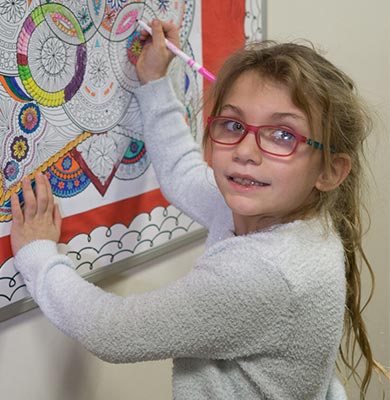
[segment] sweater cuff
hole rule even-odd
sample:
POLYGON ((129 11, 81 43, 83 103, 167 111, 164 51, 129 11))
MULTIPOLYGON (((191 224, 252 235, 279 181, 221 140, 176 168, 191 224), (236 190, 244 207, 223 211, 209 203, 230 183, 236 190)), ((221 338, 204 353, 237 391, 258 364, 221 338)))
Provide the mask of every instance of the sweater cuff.
POLYGON ((74 266, 71 260, 66 256, 58 253, 57 246, 54 241, 46 240, 36 240, 22 247, 17 253, 14 258, 14 266, 22 275, 27 288, 34 299, 36 300, 36 292, 40 282, 48 270, 58 264, 65 265, 74 269, 74 266))
POLYGON ((161 109, 166 104, 171 104, 173 99, 178 99, 170 79, 167 75, 165 77, 155 80, 151 81, 144 85, 138 87, 133 91, 139 103, 142 112, 148 112, 154 109, 161 109))

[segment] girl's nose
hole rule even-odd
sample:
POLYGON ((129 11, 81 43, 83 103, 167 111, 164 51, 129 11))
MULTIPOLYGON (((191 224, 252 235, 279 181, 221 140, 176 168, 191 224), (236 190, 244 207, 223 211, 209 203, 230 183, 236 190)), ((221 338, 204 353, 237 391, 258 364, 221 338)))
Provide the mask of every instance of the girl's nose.
POLYGON ((263 158, 262 153, 260 149, 257 144, 255 134, 252 132, 248 132, 248 133, 241 142, 235 145, 233 153, 233 158, 238 161, 245 163, 252 163, 256 165, 261 164, 263 158))

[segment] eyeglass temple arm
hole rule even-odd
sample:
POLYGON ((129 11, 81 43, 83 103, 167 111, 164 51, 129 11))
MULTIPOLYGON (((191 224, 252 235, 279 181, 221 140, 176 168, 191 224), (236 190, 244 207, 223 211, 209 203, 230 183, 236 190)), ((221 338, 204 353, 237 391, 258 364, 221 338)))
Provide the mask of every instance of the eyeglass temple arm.
MULTIPOLYGON (((305 142, 306 144, 311 145, 316 149, 322 150, 324 149, 324 145, 321 143, 310 138, 307 138, 305 142)), ((334 147, 332 145, 330 148, 331 153, 335 153, 336 152, 334 147)))

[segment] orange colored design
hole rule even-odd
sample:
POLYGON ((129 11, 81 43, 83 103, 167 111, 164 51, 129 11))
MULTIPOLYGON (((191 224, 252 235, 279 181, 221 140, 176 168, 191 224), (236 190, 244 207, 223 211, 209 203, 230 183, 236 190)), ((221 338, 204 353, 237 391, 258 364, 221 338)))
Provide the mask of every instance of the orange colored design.
MULTIPOLYGON (((70 151, 80 143, 87 139, 92 134, 89 132, 85 132, 72 141, 60 151, 53 156, 44 163, 38 168, 27 176, 32 180, 37 172, 43 172, 49 168, 52 165, 59 161, 64 155, 70 151)), ((3 190, 2 177, 0 173, 0 204, 2 204, 9 200, 12 194, 13 193, 17 193, 21 188, 22 183, 20 182, 5 192, 3 190)), ((6 216, 2 220, 0 216, 0 222, 5 221, 11 220, 11 216, 6 216)))

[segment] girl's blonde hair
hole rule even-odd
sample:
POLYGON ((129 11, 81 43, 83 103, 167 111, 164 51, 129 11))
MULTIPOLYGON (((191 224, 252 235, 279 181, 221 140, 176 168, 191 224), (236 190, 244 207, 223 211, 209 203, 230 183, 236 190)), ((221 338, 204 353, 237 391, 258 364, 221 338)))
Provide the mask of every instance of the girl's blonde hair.
MULTIPOLYGON (((356 92, 354 83, 350 78, 318 53, 312 46, 295 43, 286 43, 280 44, 270 41, 251 44, 231 56, 220 69, 216 83, 211 89, 211 97, 213 104, 211 115, 218 115, 226 97, 238 77, 247 72, 257 72, 260 78, 272 80, 284 84, 289 88, 294 104, 308 116, 310 126, 316 138, 324 144, 323 158, 325 171, 330 171, 331 167, 332 151, 349 155, 352 162, 351 171, 343 183, 335 190, 328 192, 319 192, 316 200, 305 212, 324 210, 338 232, 344 245, 347 288, 343 343, 339 352, 341 359, 359 384, 361 389, 361 398, 365 398, 373 370, 376 369, 387 376, 385 369, 374 360, 362 316, 362 312, 371 297, 374 286, 374 277, 372 269, 362 248, 362 194, 363 178, 362 163, 364 159, 363 143, 371 129, 371 120, 356 92), (370 296, 366 304, 362 305, 361 274, 361 265, 366 265, 372 281, 370 296), (363 376, 359 375, 357 368, 363 356, 366 362, 363 376), (356 361, 355 351, 357 345, 360 349, 361 355, 356 361)), ((203 141, 206 148, 209 142, 208 128, 206 127, 203 141)))

